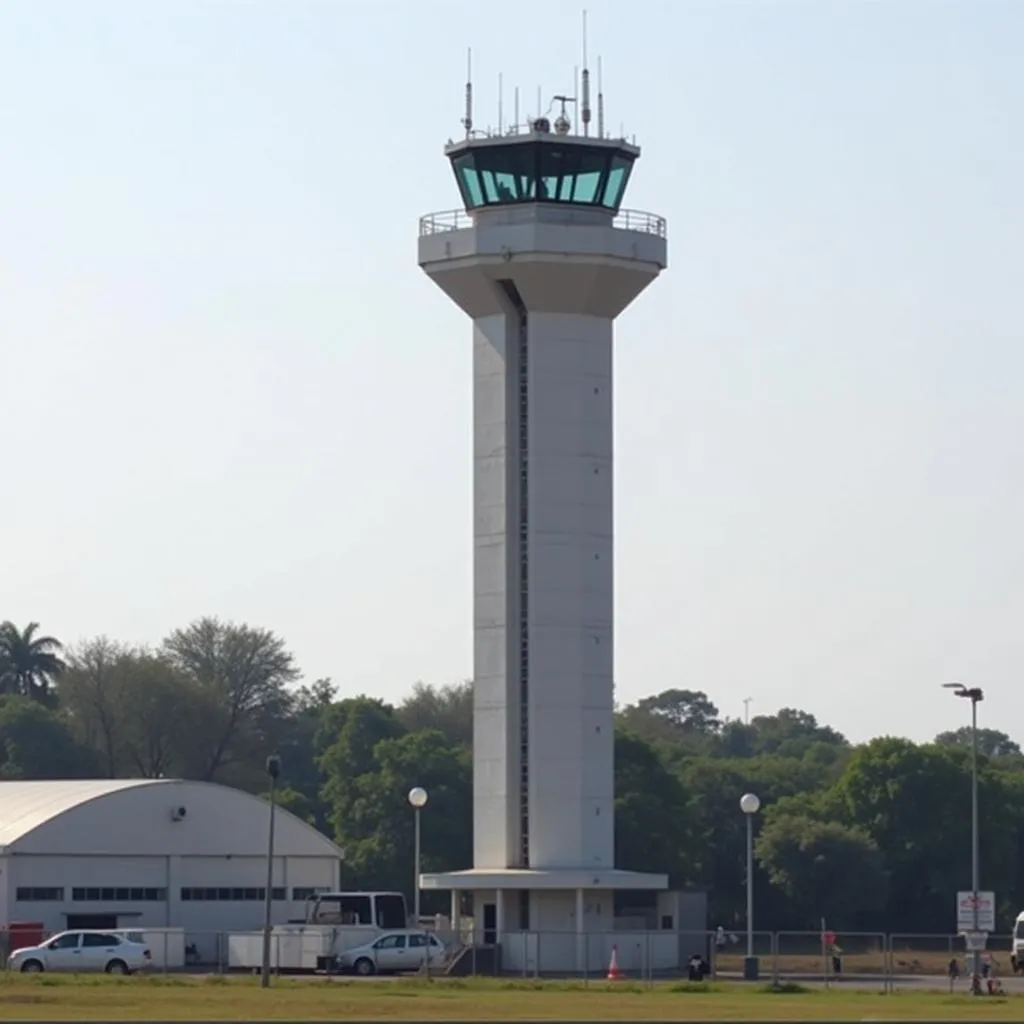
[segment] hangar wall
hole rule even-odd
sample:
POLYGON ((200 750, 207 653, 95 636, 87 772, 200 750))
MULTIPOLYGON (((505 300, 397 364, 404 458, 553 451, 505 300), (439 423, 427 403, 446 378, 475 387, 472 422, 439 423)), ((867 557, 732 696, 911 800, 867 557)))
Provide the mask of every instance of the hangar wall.
MULTIPOLYGON (((83 799, 66 794, 62 804, 58 788, 74 783, 0 783, 0 823, 8 806, 7 826, 0 825, 5 854, 0 859, 0 922, 40 922, 49 933, 73 927, 119 928, 185 928, 186 942, 195 943, 206 958, 215 957, 221 944, 218 933, 263 927, 268 805, 249 794, 213 784, 172 780, 96 780, 92 790, 85 783, 74 789, 83 799), (60 807, 50 818, 36 808, 35 817, 24 809, 25 791, 43 807, 60 807), (19 836, 14 822, 28 822, 19 836)), ((309 894, 340 887, 341 852, 331 841, 288 812, 276 810, 273 910, 275 924, 303 917, 309 894)))

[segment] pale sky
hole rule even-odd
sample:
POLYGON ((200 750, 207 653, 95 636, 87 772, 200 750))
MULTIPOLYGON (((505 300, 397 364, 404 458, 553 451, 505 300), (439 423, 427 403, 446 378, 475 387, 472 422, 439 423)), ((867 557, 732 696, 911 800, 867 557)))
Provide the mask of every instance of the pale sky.
MULTIPOLYGON (((7 444, 0 492, 0 617, 35 621, 70 643, 100 633, 145 643, 205 613, 276 629, 310 678, 331 675, 343 691, 400 699, 416 680, 447 684, 471 675, 471 326, 415 265, 418 217, 459 205, 442 144, 460 133, 467 46, 473 46, 478 125, 497 122, 497 74, 504 73, 506 122, 517 83, 526 109, 574 86, 582 2, 193 2, 189 0, 5 0, 0 6, 0 404, 7 444)), ((966 722, 967 708, 938 688, 951 679, 986 688, 982 722, 1017 734, 1024 641, 1024 288, 1023 4, 1018 2, 588 2, 591 56, 602 55, 609 128, 624 128, 644 148, 624 204, 668 217, 670 268, 618 322, 616 347, 617 688, 622 703, 673 686, 705 689, 728 716, 801 707, 859 740, 884 731, 923 739, 966 722)))

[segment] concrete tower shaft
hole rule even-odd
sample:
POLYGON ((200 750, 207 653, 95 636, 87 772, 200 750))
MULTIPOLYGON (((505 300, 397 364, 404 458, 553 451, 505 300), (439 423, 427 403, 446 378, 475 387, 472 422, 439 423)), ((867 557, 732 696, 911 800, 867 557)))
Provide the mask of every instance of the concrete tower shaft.
POLYGON ((421 220, 419 265, 474 322, 474 861, 477 870, 609 871, 614 868, 613 607, 614 603, 612 322, 667 265, 665 221, 650 215, 618 210, 638 150, 619 141, 533 132, 521 136, 468 140, 448 148, 467 209, 421 220))

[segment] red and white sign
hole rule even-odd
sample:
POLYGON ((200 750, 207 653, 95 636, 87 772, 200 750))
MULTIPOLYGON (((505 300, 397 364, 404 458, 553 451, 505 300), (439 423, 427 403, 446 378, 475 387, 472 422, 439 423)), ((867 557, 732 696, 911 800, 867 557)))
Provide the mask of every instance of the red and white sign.
POLYGON ((979 892, 977 903, 977 923, 975 923, 975 907, 973 895, 970 891, 957 893, 957 932, 973 931, 988 932, 995 932, 995 894, 991 892, 979 892))

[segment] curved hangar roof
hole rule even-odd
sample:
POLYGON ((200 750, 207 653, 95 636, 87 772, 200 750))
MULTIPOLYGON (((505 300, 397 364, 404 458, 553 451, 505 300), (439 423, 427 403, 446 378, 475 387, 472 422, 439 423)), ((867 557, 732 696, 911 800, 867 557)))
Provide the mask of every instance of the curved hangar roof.
MULTIPOLYGON (((87 780, 21 781, 0 782, 0 852, 17 854, 82 855, 197 855, 204 856, 262 855, 267 845, 268 803, 251 794, 214 783, 168 779, 93 779, 87 780)), ((342 850, 326 837, 288 811, 278 808, 275 814, 275 853, 279 856, 343 858, 342 850)))

